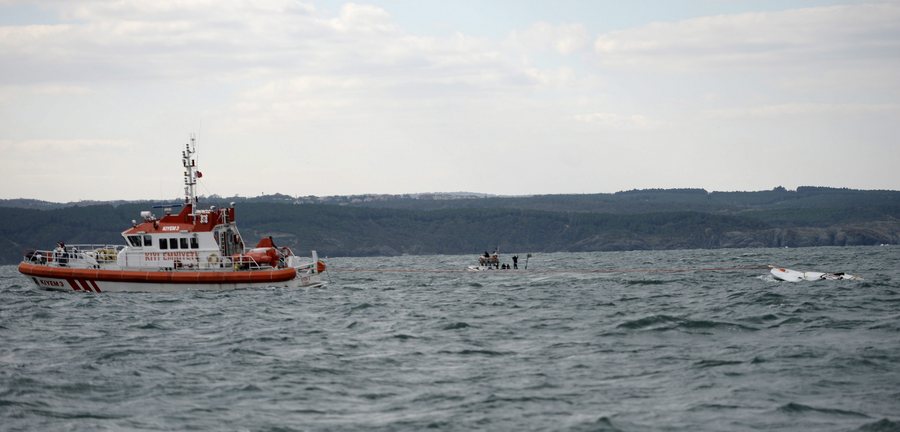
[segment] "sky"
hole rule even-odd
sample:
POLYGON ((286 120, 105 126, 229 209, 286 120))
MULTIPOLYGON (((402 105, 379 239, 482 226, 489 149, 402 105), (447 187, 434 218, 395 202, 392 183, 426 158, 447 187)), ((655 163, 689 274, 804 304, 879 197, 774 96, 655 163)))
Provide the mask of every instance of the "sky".
POLYGON ((0 199, 29 198, 51 201, 165 199, 182 196, 181 150, 192 134, 198 136, 198 164, 203 174, 199 194, 224 196, 389 194, 462 191, 503 195, 603 193, 646 188, 704 188, 710 191, 748 191, 817 186, 900 190, 900 1, 736 0, 555 0, 374 0, 370 1, 222 0, 54 0, 36 1, 0 0, 0 199))

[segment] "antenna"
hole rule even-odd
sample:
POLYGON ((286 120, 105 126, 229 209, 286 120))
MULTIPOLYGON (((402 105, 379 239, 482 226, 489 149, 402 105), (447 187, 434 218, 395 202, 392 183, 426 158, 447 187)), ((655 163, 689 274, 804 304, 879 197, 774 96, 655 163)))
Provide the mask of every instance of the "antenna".
POLYGON ((196 161, 193 156, 196 151, 196 138, 194 134, 191 134, 189 143, 185 145, 185 149, 182 154, 183 158, 185 193, 185 205, 192 205, 192 214, 196 214, 196 206, 197 200, 196 193, 196 189, 198 173, 196 166, 196 161))
MULTIPOLYGON (((199 142, 199 137, 202 130, 202 118, 199 120, 199 124, 200 122, 196 136, 197 145, 199 142)), ((195 158, 195 160, 199 161, 199 152, 198 154, 195 158)))

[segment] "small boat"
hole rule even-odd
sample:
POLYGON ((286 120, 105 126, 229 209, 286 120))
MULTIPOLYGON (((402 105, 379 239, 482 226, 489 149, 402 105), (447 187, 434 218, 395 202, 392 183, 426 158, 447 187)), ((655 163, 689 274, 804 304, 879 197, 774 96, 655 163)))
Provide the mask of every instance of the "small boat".
POLYGON ((195 141, 193 137, 182 153, 185 190, 184 203, 164 207, 164 215, 158 218, 150 211, 141 211, 141 222, 132 221, 132 226, 121 233, 126 245, 67 245, 60 241, 54 250, 29 250, 17 269, 39 288, 53 290, 91 292, 165 292, 193 290, 224 290, 272 287, 316 287, 326 285, 322 277, 327 267, 313 250, 311 260, 297 256, 287 247, 277 247, 271 237, 263 238, 252 248, 246 248, 236 224, 236 212, 233 202, 226 208, 199 209, 196 193, 197 179, 203 176, 194 163, 195 141), (182 207, 179 213, 173 215, 172 208, 182 207))
MULTIPOLYGON (((485 253, 478 256, 478 265, 468 265, 466 271, 475 272, 493 270, 503 270, 518 269, 518 256, 516 255, 512 257, 513 263, 512 265, 508 264, 501 264, 499 254, 499 252, 495 250, 492 254, 485 253)), ((529 253, 526 257, 525 267, 527 270, 527 260, 533 256, 529 253)))
POLYGON ((797 271, 785 268, 770 266, 770 272, 774 278, 778 280, 791 282, 823 280, 859 280, 863 278, 841 272, 835 273, 813 272, 810 271, 806 272, 797 271))
POLYGON ((488 252, 478 256, 478 265, 471 265, 467 267, 467 271, 482 271, 500 269, 500 263, 499 254, 496 250, 492 254, 488 254, 488 252))

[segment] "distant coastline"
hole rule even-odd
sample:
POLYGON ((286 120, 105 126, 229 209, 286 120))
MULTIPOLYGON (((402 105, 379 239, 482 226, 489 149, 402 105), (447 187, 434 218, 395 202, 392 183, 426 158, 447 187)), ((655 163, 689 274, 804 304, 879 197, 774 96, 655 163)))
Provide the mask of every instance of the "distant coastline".
MULTIPOLYGON (((605 194, 501 196, 465 192, 393 195, 366 195, 319 197, 294 197, 279 194, 254 197, 205 197, 200 204, 219 206, 236 201, 244 237, 273 236, 279 243, 300 250, 315 249, 328 256, 357 256, 479 253, 498 246, 503 250, 541 252, 637 250, 754 247, 791 247, 900 244, 900 191, 805 187, 792 191, 780 187, 764 192, 708 192, 702 189, 648 189, 605 194)), ((61 239, 70 243, 100 240, 115 244, 122 242, 118 232, 147 207, 148 201, 55 203, 26 199, 0 200, 0 264, 18 263, 26 247, 50 245, 61 239)))

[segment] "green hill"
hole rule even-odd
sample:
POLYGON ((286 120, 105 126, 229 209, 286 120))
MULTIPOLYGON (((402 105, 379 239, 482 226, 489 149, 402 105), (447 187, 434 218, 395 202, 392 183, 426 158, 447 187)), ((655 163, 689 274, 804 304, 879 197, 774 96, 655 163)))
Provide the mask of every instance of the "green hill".
MULTIPOLYGON (((499 245, 505 251, 590 251, 648 249, 865 245, 900 242, 900 191, 867 191, 809 187, 790 192, 781 188, 759 192, 710 192, 700 189, 626 191, 614 194, 550 195, 523 197, 465 197, 452 199, 442 196, 381 196, 316 198, 317 204, 284 195, 250 198, 211 198, 203 204, 222 206, 236 200, 239 227, 246 240, 271 235, 280 243, 301 252, 315 248, 324 256, 350 256, 477 253, 499 245)), ((85 205, 42 203, 31 200, 17 200, 27 205, 16 206, 10 201, 0 202, 0 263, 16 263, 27 248, 50 248, 59 240, 69 243, 122 243, 119 233, 150 206, 147 202, 85 205)))

